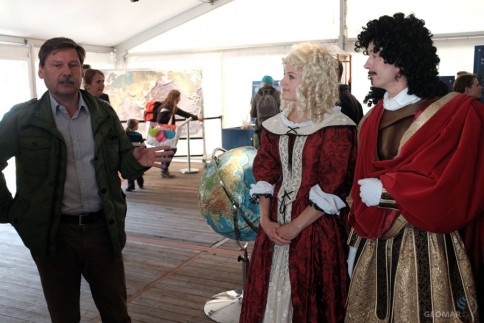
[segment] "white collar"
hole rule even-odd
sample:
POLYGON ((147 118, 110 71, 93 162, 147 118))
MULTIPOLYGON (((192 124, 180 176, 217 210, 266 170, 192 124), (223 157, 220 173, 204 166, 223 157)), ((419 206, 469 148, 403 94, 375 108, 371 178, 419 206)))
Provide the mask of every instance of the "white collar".
POLYGON ((310 120, 300 123, 295 123, 287 119, 283 111, 275 116, 268 119, 263 122, 264 128, 273 133, 280 135, 290 134, 301 135, 309 135, 317 131, 322 128, 332 126, 355 126, 356 124, 348 117, 342 113, 340 107, 336 106, 326 113, 325 113, 322 122, 317 122, 310 120))
POLYGON ((384 95, 383 108, 386 110, 395 111, 408 105, 411 104, 415 103, 421 100, 422 99, 415 95, 409 95, 408 92, 408 88, 403 89, 399 94, 392 98, 389 95, 386 91, 384 95))

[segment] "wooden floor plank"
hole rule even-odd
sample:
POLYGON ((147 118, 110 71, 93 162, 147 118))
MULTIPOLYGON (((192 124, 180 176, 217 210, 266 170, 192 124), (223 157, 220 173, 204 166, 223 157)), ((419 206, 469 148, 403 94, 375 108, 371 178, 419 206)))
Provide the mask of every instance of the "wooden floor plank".
MULTIPOLYGON (((150 169, 145 175, 145 189, 127 193, 128 210, 126 224, 126 228, 128 240, 123 253, 125 264, 128 294, 128 309, 134 323, 182 322, 195 323, 214 322, 204 314, 204 305, 214 294, 243 287, 242 263, 237 259, 244 254, 237 242, 225 238, 212 230, 201 216, 198 199, 198 188, 203 172, 203 164, 193 166, 201 170, 194 174, 183 174, 178 171, 188 165, 184 162, 174 162, 169 170, 177 176, 173 179, 161 178, 159 169, 150 169)), ((10 225, 0 225, 0 323, 50 322, 36 267, 29 253, 16 233, 10 225)), ((99 315, 91 296, 88 284, 83 280, 81 286, 81 323, 101 322, 99 315)), ((253 242, 248 242, 247 249, 250 255, 253 242)))

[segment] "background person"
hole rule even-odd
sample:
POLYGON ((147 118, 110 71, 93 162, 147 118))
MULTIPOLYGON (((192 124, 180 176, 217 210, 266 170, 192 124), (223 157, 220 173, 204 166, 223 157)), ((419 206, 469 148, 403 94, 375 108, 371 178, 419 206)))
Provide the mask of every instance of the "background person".
POLYGON ((251 104, 250 117, 256 119, 255 128, 255 132, 258 138, 259 143, 255 145, 257 148, 260 144, 260 135, 262 128, 262 123, 266 120, 280 112, 281 99, 280 98, 280 93, 273 85, 273 77, 267 75, 262 78, 261 82, 262 86, 254 96, 251 100, 251 104), (259 111, 260 109, 259 105, 264 93, 268 93, 274 98, 274 102, 270 104, 268 108, 264 109, 263 108, 264 112, 259 111))
POLYGON ((253 173, 257 182, 250 193, 260 201, 260 225, 254 245, 244 291, 240 322, 343 322, 348 282, 346 263, 346 219, 348 208, 345 199, 349 193, 356 155, 356 124, 335 106, 338 99, 337 61, 328 52, 326 48, 318 44, 304 43, 294 47, 284 59, 284 77, 281 82, 283 112, 265 121, 261 134, 262 140, 253 164, 253 173))
POLYGON ((84 73, 84 89, 94 96, 109 102, 109 96, 104 93, 105 83, 104 85, 105 79, 104 73, 99 70, 95 69, 86 69, 84 73))
POLYGON ((483 88, 480 84, 477 78, 477 75, 473 73, 465 73, 458 76, 453 85, 453 91, 466 94, 478 100, 479 100, 482 94, 482 90, 483 88))
POLYGON ((11 224, 29 249, 37 266, 52 323, 80 322, 80 296, 81 274, 86 279, 103 322, 130 322, 126 304, 127 298, 122 250, 126 242, 126 234, 124 230, 127 205, 118 174, 118 170, 124 178, 135 179, 152 166, 163 168, 159 163, 167 160, 162 157, 168 153, 159 151, 170 147, 140 148, 135 149, 126 135, 115 112, 107 102, 93 99, 86 91, 80 89, 83 72, 81 67, 85 57, 85 50, 71 39, 60 37, 47 40, 39 50, 39 77, 43 79, 48 91, 40 98, 16 105, 0 120, 0 222, 11 224), (10 157, 15 157, 17 190, 14 200, 6 185, 3 172, 10 157))
MULTIPOLYGON (((195 115, 190 113, 183 110, 177 106, 181 99, 181 93, 177 90, 171 90, 161 104, 158 111, 157 116, 157 120, 158 124, 166 124, 175 125, 175 114, 185 118, 191 118, 194 120, 203 121, 203 118, 199 118, 195 115)), ((164 178, 172 178, 176 176, 169 172, 170 161, 163 163, 164 167, 161 171, 161 176, 164 178)), ((170 148, 174 155, 177 150, 176 146, 170 148)))
MULTIPOLYGON (((341 108, 341 112, 348 116, 358 125, 363 116, 363 111, 362 107, 360 103, 351 93, 348 85, 339 83, 339 102, 337 103, 341 108)), ((338 60, 338 68, 339 82, 341 82, 343 73, 343 66, 342 62, 338 60)))
MULTIPOLYGON (((142 145, 144 146, 144 140, 141 133, 138 132, 139 121, 135 119, 128 119, 126 129, 126 133, 130 140, 133 144, 133 146, 138 147, 142 145)), ((139 188, 143 190, 144 184, 144 179, 142 174, 134 180, 128 179, 128 186, 125 190, 129 192, 135 190, 135 180, 137 183, 139 188)))
POLYGON ((439 80, 437 67, 440 60, 424 22, 413 15, 405 16, 402 12, 390 16, 383 16, 367 23, 355 44, 356 51, 362 50, 368 58, 365 64, 372 86, 386 91, 375 107, 367 113, 360 123, 358 155, 352 191, 353 202, 349 218, 354 231, 349 240, 353 247, 351 255, 356 255, 354 262, 349 258, 349 266, 352 273, 347 305, 346 322, 387 322, 404 321, 408 322, 431 321, 444 315, 451 322, 477 322, 476 292, 469 260, 458 230, 482 218, 484 189, 484 140, 476 141, 476 137, 484 138, 484 111, 481 104, 468 96, 453 92, 447 95, 447 86, 439 80))

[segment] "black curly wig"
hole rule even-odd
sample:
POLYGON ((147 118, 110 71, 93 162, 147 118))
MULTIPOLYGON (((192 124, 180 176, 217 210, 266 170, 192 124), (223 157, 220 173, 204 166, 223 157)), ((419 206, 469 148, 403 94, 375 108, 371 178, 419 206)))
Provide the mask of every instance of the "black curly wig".
POLYGON ((374 87, 370 87, 370 91, 369 92, 365 97, 363 101, 363 103, 367 104, 368 107, 370 107, 377 104, 383 97, 386 91, 386 90, 380 88, 374 87))
POLYGON ((393 64, 400 69, 400 74, 406 77, 408 82, 408 93, 416 95, 421 98, 435 98, 446 94, 446 92, 440 83, 437 67, 440 61, 439 57, 436 53, 437 49, 433 44, 431 32, 424 26, 425 22, 417 18, 412 14, 406 17, 403 13, 396 13, 392 17, 386 15, 374 20, 369 21, 363 31, 358 35, 358 39, 355 43, 355 51, 358 52, 363 48, 363 54, 368 55, 367 50, 369 43, 373 41, 375 52, 380 54, 386 64, 393 64))

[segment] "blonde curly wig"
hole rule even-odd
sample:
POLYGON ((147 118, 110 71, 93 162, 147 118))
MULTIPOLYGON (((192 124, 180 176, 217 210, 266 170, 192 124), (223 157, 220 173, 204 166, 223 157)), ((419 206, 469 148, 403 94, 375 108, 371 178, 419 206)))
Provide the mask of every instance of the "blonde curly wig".
POLYGON ((301 82, 296 92, 297 101, 290 101, 282 100, 281 107, 286 116, 294 110, 305 113, 309 112, 311 120, 319 122, 323 119, 323 115, 334 107, 339 98, 338 84, 339 84, 337 59, 330 55, 327 49, 324 45, 315 43, 301 43, 293 46, 289 54, 283 60, 283 64, 290 65, 301 72, 301 82))

